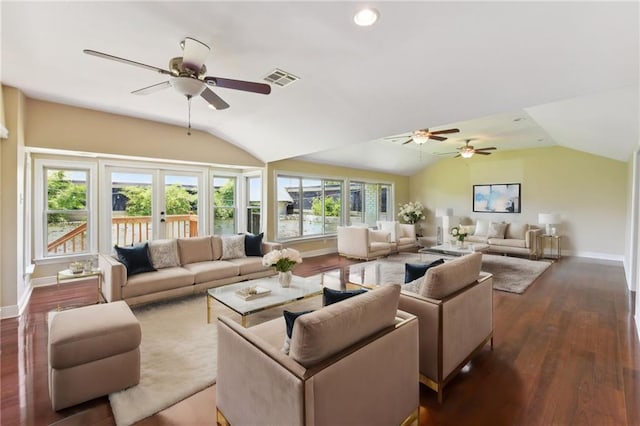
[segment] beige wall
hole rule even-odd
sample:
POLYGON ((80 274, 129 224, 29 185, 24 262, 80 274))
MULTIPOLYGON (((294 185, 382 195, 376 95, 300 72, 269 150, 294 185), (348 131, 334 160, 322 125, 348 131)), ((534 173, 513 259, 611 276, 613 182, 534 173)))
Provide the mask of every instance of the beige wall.
POLYGON ((252 167, 262 167, 263 163, 242 149, 204 132, 193 130, 191 136, 187 135, 186 128, 145 120, 53 103, 39 100, 27 99, 26 144, 30 147, 35 147, 152 158, 198 162, 212 164, 223 164, 252 167))
MULTIPOLYGON (((392 183, 395 189, 395 205, 409 201, 409 177, 349 168, 292 160, 283 160, 268 164, 265 176, 267 187, 267 194, 265 200, 275 199, 276 188, 275 181, 276 172, 291 172, 321 177, 349 178, 392 183)), ((326 237, 303 242, 290 243, 285 245, 307 252, 323 252, 336 251, 336 241, 334 237, 326 237)), ((275 241, 276 215, 273 204, 267 204, 265 208, 267 223, 266 236, 269 241, 275 241)))
POLYGON ((24 226, 24 140, 25 98, 18 90, 6 86, 3 91, 7 128, 9 132, 9 138, 0 142, 0 189, 0 235, 2 252, 0 254, 0 306, 2 306, 2 317, 17 315, 17 304, 27 294, 27 285, 24 279, 24 242, 22 237, 24 226))
POLYGON ((486 157, 475 156, 470 160, 455 158, 443 160, 410 178, 410 198, 422 201, 429 210, 428 218, 425 224, 430 235, 435 235, 435 223, 434 212, 436 208, 452 207, 455 215, 474 220, 478 218, 505 221, 537 224, 537 215, 541 212, 556 212, 562 215, 563 223, 557 227, 560 234, 564 235, 563 249, 577 255, 620 258, 625 254, 625 227, 628 190, 627 163, 609 159, 561 147, 550 147, 537 149, 498 152, 486 157), (492 214, 472 212, 472 184, 521 183, 522 214, 492 214))

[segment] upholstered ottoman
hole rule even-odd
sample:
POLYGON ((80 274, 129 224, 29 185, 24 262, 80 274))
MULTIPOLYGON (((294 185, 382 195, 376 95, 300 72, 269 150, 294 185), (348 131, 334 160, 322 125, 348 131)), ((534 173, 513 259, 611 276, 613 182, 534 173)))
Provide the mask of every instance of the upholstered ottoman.
POLYGON ((140 356, 139 347, 141 339, 140 325, 128 306, 124 301, 113 302, 113 303, 93 305, 65 311, 51 313, 49 319, 48 351, 49 371, 49 392, 53 409, 58 410, 135 385, 140 381, 140 356))

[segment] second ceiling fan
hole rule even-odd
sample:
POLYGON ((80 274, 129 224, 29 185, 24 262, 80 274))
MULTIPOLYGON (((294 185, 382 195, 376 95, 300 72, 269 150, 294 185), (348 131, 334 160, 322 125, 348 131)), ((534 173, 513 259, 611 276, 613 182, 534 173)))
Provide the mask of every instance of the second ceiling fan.
POLYGON ((384 139, 397 140, 407 138, 409 139, 402 143, 402 146, 413 142, 418 145, 421 145, 425 143, 430 139, 438 141, 444 141, 448 138, 440 135, 446 134, 457 133, 461 130, 454 128, 448 129, 436 131, 431 131, 428 129, 421 129, 413 131, 410 135, 389 137, 384 139))
MULTIPOLYGON (((474 146, 470 145, 471 139, 467 139, 464 146, 457 148, 457 152, 454 158, 462 157, 463 158, 471 158, 474 154, 483 155, 489 155, 492 153, 487 151, 492 151, 497 149, 496 147, 474 148, 474 146)), ((454 154, 454 152, 450 153, 446 153, 442 155, 454 154)))

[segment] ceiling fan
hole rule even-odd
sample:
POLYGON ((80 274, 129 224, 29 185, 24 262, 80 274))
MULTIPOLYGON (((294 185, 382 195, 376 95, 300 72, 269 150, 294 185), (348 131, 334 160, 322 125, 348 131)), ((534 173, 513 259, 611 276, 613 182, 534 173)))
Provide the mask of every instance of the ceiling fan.
POLYGON ((429 129, 421 129, 413 131, 411 135, 403 136, 388 137, 384 139, 396 140, 401 139, 407 138, 409 139, 401 144, 403 145, 413 142, 417 144, 417 145, 421 145, 425 143, 430 139, 440 141, 444 141, 448 138, 438 135, 446 134, 457 133, 461 130, 453 128, 454 129, 450 129, 435 131, 429 131, 429 129))
POLYGON ((169 62, 169 70, 126 59, 109 54, 88 49, 82 50, 86 54, 127 64, 143 68, 168 76, 168 80, 163 82, 139 89, 131 93, 138 95, 147 95, 172 86, 179 93, 187 97, 189 107, 189 131, 190 129, 190 102, 193 96, 200 96, 208 102, 210 106, 218 110, 226 109, 230 106, 209 87, 218 87, 239 90, 267 95, 271 92, 271 88, 268 84, 223 78, 210 76, 206 76, 207 69, 204 63, 210 50, 209 46, 191 37, 186 37, 180 44, 183 51, 183 57, 173 57, 169 62))
POLYGON ((455 158, 461 157, 466 158, 471 158, 474 154, 483 155, 489 155, 492 153, 484 151, 490 151, 498 149, 494 147, 479 148, 477 149, 470 145, 471 139, 467 139, 464 146, 457 148, 457 153, 454 152, 450 153, 445 153, 441 155, 458 154, 453 157, 455 158))

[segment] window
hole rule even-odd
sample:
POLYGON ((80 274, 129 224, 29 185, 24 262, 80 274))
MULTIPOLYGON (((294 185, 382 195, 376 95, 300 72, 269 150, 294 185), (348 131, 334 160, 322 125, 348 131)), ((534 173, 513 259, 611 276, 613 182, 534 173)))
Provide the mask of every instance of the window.
POLYGON ((213 203, 214 217, 213 221, 214 225, 214 234, 218 235, 231 234, 236 234, 236 177, 232 177, 214 176, 213 181, 213 203))
POLYGON ((277 240, 283 240, 304 237, 309 237, 336 234, 337 226, 341 224, 343 189, 343 181, 337 180, 289 176, 276 176, 278 214, 277 225, 277 240))
POLYGON ((246 176, 246 198, 247 218, 246 231, 253 234, 259 234, 261 230, 262 181, 261 176, 246 176))
POLYGON ((377 183, 368 183, 353 181, 349 185, 350 190, 349 197, 349 218, 351 224, 358 223, 365 223, 371 226, 375 226, 377 221, 382 220, 393 220, 392 195, 392 188, 391 184, 377 183))
POLYGON ((36 257, 41 258, 65 256, 97 252, 96 238, 95 195, 95 166, 79 162, 75 162, 47 160, 36 160, 36 181, 34 190, 36 203, 34 208, 37 219, 35 223, 36 247, 36 257))

